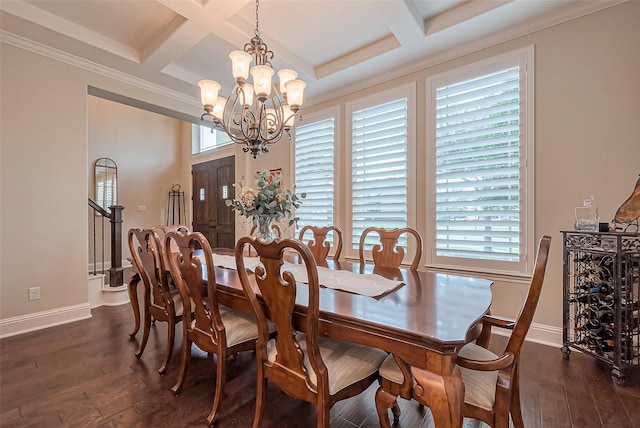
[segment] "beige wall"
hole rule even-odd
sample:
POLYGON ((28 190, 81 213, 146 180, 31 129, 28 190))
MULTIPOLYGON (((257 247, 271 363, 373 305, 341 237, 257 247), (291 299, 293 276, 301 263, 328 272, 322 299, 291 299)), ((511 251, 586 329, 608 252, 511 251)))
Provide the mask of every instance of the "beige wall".
MULTIPOLYGON (((88 182, 90 160, 88 149, 89 116, 87 87, 92 86, 164 107, 194 115, 198 114, 197 100, 190 104, 139 88, 2 42, 0 68, 0 102, 2 109, 0 128, 0 335, 10 333, 22 326, 45 325, 89 316, 87 281, 88 250, 87 197, 90 193, 88 182), (41 287, 41 300, 27 301, 29 287, 41 287)), ((158 184, 156 189, 164 189, 182 174, 181 167, 161 165, 170 170, 171 178, 158 184)), ((178 147, 169 151, 175 162, 179 162, 178 147)), ((116 129, 104 129, 107 135, 118 134, 116 129)), ((174 139, 178 131, 170 126, 168 130, 174 139)), ((159 194, 159 207, 166 203, 166 198, 159 194)), ((153 141, 146 139, 144 145, 153 149, 153 141)), ((137 206, 139 197, 134 194, 132 202, 137 206)), ((122 158, 123 166, 134 161, 122 158)), ((158 211, 150 201, 149 208, 158 211)))
MULTIPOLYGON (((426 161, 424 119, 426 115, 424 98, 426 77, 493 56, 531 45, 535 45, 535 239, 544 234, 552 235, 552 247, 545 284, 534 322, 541 324, 541 340, 558 340, 562 321, 562 236, 559 231, 573 229, 575 206, 581 204, 580 194, 594 194, 603 221, 609 221, 623 201, 630 195, 640 172, 640 128, 637 123, 637 115, 640 110, 640 87, 638 80, 640 41, 640 2, 633 1, 525 36, 364 89, 357 92, 304 108, 306 114, 339 104, 344 115, 346 102, 413 81, 417 83, 418 117, 417 141, 418 183, 425 182, 427 173, 422 166, 426 161), (545 337, 545 326, 552 326, 552 336, 545 337)), ((492 309, 495 314, 515 317, 526 292, 526 285, 495 281, 492 309)), ((418 228, 425 238, 429 236, 424 212, 418 211, 418 228)), ((426 207, 426 194, 419 191, 416 197, 418 207, 426 207)))
POLYGON ((1 79, 1 189, 2 209, 1 226, 0 311, 3 319, 36 312, 87 303, 86 158, 86 88, 79 84, 82 79, 80 70, 2 44, 1 79), (27 302, 28 287, 41 287, 41 300, 27 302))
MULTIPOLYGON (((305 114, 409 82, 417 82, 418 120, 425 117, 425 77, 527 45, 535 45, 536 142, 535 161, 535 235, 550 234, 553 239, 547 278, 535 319, 556 341, 562 323, 561 306, 562 298, 561 229, 572 229, 574 210, 584 192, 595 195, 603 219, 609 219, 631 192, 640 171, 640 131, 636 117, 640 107, 640 86, 637 78, 640 67, 640 32, 636 29, 640 18, 640 2, 632 1, 497 45, 348 95, 347 90, 335 94, 329 102, 306 104, 305 114)), ((88 167, 90 163, 87 142, 87 84, 130 97, 195 115, 199 114, 200 107, 184 103, 3 44, 1 67, 1 187, 0 320, 87 303, 86 277, 87 249, 86 204, 88 167), (42 300, 27 303, 27 287, 42 286, 42 300), (40 201, 47 205, 46 215, 40 208, 40 201)), ((187 183, 192 163, 235 154, 237 176, 251 176, 256 169, 285 167, 285 180, 291 185, 289 145, 281 143, 269 154, 255 161, 234 146, 216 155, 189 156, 190 141, 176 157, 181 163, 181 182, 187 183)), ((526 289, 523 285, 498 282, 494 285, 494 314, 515 315, 526 289)), ((419 167, 425 158, 425 131, 419 127, 416 131, 418 143, 417 160, 419 167)), ((418 208, 426 205, 426 195, 417 193, 418 208)), ((418 212, 418 223, 425 224, 424 213, 418 212)), ((137 207, 139 197, 134 195, 130 208, 137 207)), ((425 171, 419 169, 418 181, 424 181, 425 171)), ((182 140, 188 132, 182 129, 182 140)))
MULTIPOLYGON (((131 228, 143 228, 166 223, 168 192, 173 184, 180 184, 184 190, 189 183, 183 181, 181 175, 181 154, 182 126, 190 127, 189 124, 161 115, 96 97, 88 96, 88 170, 89 196, 95 199, 93 166, 97 158, 107 157, 114 160, 118 169, 118 203, 126 208, 123 211, 123 240, 126 240, 126 232, 131 228), (146 206, 146 211, 138 210, 139 206, 146 206)), ((130 257, 128 247, 124 241, 123 258, 130 257)), ((92 259, 92 237, 89 235, 89 259, 92 259)), ((107 244, 105 260, 110 261, 109 247, 107 244)), ((107 224, 107 237, 109 236, 107 224)))

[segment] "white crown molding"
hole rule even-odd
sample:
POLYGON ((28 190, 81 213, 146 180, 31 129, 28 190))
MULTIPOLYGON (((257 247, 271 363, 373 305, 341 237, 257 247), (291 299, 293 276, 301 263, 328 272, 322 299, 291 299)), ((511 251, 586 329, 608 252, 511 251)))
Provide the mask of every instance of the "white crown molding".
POLYGON ((64 307, 46 311, 29 314, 0 320, 0 338, 3 338, 38 330, 75 321, 91 318, 90 306, 89 303, 82 304, 64 307))
POLYGON ((119 81, 169 98, 175 100, 183 102, 190 105, 201 105, 198 99, 185 94, 145 80, 87 60, 65 52, 55 49, 3 30, 0 30, 0 42, 5 43, 24 50, 47 57, 66 64, 119 81))
POLYGON ((583 1, 577 2, 571 6, 534 19, 528 20, 523 24, 511 27, 433 55, 417 62, 411 63, 400 72, 396 69, 365 79, 350 83, 343 87, 308 99, 304 105, 308 106, 315 105, 336 98, 360 91, 369 87, 426 69, 451 60, 536 32, 548 28, 627 2, 628 0, 611 0, 609 1, 583 1))

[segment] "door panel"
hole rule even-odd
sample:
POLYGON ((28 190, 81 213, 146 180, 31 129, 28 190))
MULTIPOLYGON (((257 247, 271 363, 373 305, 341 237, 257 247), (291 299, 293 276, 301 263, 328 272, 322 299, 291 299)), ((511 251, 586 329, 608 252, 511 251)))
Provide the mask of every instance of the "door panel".
POLYGON ((229 248, 235 248, 235 217, 233 211, 225 205, 224 200, 234 198, 235 164, 234 156, 192 165, 193 189, 193 230, 204 234, 212 248, 220 247, 229 248))

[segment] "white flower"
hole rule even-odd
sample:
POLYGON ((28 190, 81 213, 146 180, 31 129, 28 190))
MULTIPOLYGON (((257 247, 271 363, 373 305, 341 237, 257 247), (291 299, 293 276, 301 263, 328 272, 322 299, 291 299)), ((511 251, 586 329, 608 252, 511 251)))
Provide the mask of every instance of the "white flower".
MULTIPOLYGON (((286 217, 289 218, 289 225, 293 225, 297 222, 298 218, 294 216, 293 210, 299 207, 302 201, 295 194, 288 190, 283 190, 280 186, 280 180, 274 180, 269 183, 270 172, 265 170, 259 173, 255 176, 256 179, 257 189, 249 188, 244 187, 242 180, 238 185, 240 192, 237 199, 226 200, 225 203, 240 214, 248 218, 252 219, 253 224, 264 224, 268 221, 278 221, 286 217)), ((302 193, 301 197, 304 198, 306 195, 302 193)))

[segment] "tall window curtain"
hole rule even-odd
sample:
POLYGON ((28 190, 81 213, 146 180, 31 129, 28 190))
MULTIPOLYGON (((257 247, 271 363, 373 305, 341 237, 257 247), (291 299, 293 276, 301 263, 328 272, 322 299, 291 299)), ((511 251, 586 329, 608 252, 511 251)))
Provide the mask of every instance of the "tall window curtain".
POLYGON ((306 197, 296 213, 300 219, 298 223, 298 230, 306 225, 327 226, 334 223, 333 211, 334 207, 334 118, 322 120, 296 127, 295 155, 295 190, 297 194, 306 193, 306 197))
POLYGON ((436 256, 517 262, 520 258, 521 172, 520 131, 521 117, 520 66, 515 66, 436 88, 436 219, 436 256))
MULTIPOLYGON (((407 97, 353 112, 352 121, 352 246, 357 249, 360 236, 365 228, 372 226, 388 228, 407 227, 407 97)), ((406 246, 406 242, 399 242, 400 245, 406 246)))

